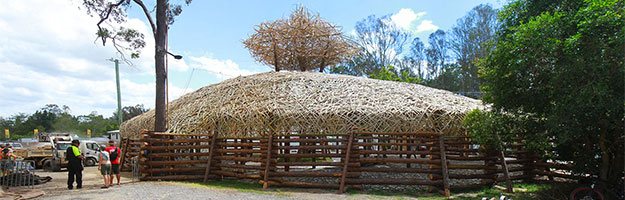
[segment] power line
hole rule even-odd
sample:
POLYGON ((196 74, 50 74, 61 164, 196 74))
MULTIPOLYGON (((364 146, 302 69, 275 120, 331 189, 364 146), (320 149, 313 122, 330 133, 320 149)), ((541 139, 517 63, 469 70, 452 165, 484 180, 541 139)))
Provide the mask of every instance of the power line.
POLYGON ((188 88, 194 72, 196 69, 197 68, 193 68, 188 79, 182 94, 179 95, 181 96, 186 93, 186 91, 188 88))

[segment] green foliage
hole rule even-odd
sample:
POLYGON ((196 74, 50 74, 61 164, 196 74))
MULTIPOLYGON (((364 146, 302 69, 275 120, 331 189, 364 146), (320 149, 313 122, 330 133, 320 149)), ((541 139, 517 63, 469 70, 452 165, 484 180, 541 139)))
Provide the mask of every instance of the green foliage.
MULTIPOLYGON (((134 117, 144 113, 148 111, 148 109, 144 108, 144 105, 142 104, 138 104, 134 106, 126 106, 122 108, 122 114, 123 120, 121 121, 126 121, 133 118, 134 117)), ((118 113, 116 112, 114 112, 112 118, 112 119, 117 120, 118 118, 118 113)))
POLYGON ((494 112, 489 112, 476 109, 469 113, 464 119, 464 123, 470 136, 478 143, 483 145, 487 145, 492 148, 497 149, 499 148, 500 140, 497 136, 501 137, 504 136, 503 140, 505 141, 506 136, 510 136, 510 129, 511 121, 509 117, 505 115, 494 112))
MULTIPOLYGON (((127 13, 128 9, 132 7, 133 3, 137 6, 143 9, 145 15, 149 18, 149 22, 152 28, 151 32, 155 34, 156 30, 153 30, 156 26, 149 12, 142 1, 119 1, 113 2, 106 0, 82 0, 83 6, 88 14, 91 16, 97 15, 101 21, 95 25, 99 28, 96 32, 97 39, 100 39, 105 46, 107 41, 110 41, 123 59, 125 60, 124 56, 128 50, 132 59, 139 58, 141 51, 146 46, 144 35, 137 30, 122 25, 127 21, 128 14, 127 13), (115 23, 121 25, 117 28, 101 26, 101 23, 115 23)), ((168 8, 164 14, 164 16, 157 16, 167 20, 167 26, 172 25, 177 17, 182 13, 182 5, 189 5, 192 0, 185 0, 184 2, 168 3, 168 8)))
MULTIPOLYGON (((86 135, 87 129, 91 130, 92 137, 96 137, 105 135, 107 131, 120 129, 115 117, 105 118, 96 112, 86 115, 75 116, 71 115, 69 107, 65 106, 61 108, 57 105, 53 104, 48 104, 31 115, 20 113, 7 118, 0 117, 0 139, 5 140, 4 130, 9 129, 11 139, 15 139, 34 136, 34 129, 38 129, 39 133, 48 132, 58 132, 73 133, 81 135, 86 135)), ((141 105, 124 107, 125 115, 129 117, 136 116, 148 110, 141 105)))
POLYGON ((387 80, 400 82, 415 83, 419 83, 422 81, 419 79, 409 75, 408 72, 404 71, 399 73, 395 70, 393 66, 389 65, 385 67, 382 67, 379 72, 380 73, 374 74, 370 74, 369 77, 370 78, 382 80, 387 80))
POLYGON ((461 66, 457 64, 446 64, 446 67, 442 68, 439 75, 426 80, 422 83, 427 86, 450 91, 462 91, 463 77, 461 66))
POLYGON ((524 148, 528 150, 537 151, 543 151, 549 148, 548 135, 537 133, 543 128, 529 117, 526 115, 520 115, 506 114, 496 111, 484 111, 476 109, 467 114, 463 122, 469 134, 477 143, 489 146, 489 149, 499 149, 500 142, 511 144, 513 143, 517 143, 523 140, 524 148))
POLYGON ((625 3, 621 0, 591 1, 574 0, 558 1, 518 0, 508 5, 499 14, 502 26, 499 32, 496 47, 486 59, 480 61, 481 76, 485 81, 482 87, 485 93, 484 100, 492 104, 495 110, 519 116, 524 116, 528 127, 527 135, 538 138, 538 134, 553 141, 548 149, 561 159, 574 161, 577 172, 598 173, 604 178, 616 178, 618 173, 623 171, 623 133, 624 115, 625 55, 623 51, 625 47, 625 3))

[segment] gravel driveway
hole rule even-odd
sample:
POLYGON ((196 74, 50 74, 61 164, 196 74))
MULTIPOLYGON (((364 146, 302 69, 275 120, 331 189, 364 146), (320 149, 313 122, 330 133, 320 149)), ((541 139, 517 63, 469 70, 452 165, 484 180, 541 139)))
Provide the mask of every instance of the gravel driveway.
POLYGON ((193 186, 192 184, 165 182, 138 182, 140 183, 125 184, 120 186, 116 186, 108 189, 91 188, 87 188, 80 190, 73 190, 64 192, 53 196, 45 195, 40 199, 77 199, 129 199, 133 200, 148 199, 182 199, 186 200, 203 199, 230 199, 253 200, 286 199, 292 199, 294 198, 282 197, 265 194, 242 192, 234 190, 220 189, 193 186))
POLYGON ((280 200, 284 199, 311 200, 339 199, 352 200, 373 199, 377 200, 384 199, 418 199, 410 196, 384 196, 365 194, 336 194, 335 190, 309 189, 277 188, 272 188, 266 191, 240 191, 233 189, 226 189, 206 187, 188 183, 172 182, 138 182, 136 183, 127 183, 107 189, 100 189, 96 187, 90 187, 79 190, 64 190, 60 192, 49 193, 37 199, 60 199, 84 200, 99 199, 127 199, 131 200, 154 199, 180 199, 184 200, 205 199, 268 200, 280 200))
MULTIPOLYGON (((47 183, 35 186, 34 190, 43 190, 46 194, 37 199, 128 199, 132 200, 149 199, 181 199, 185 200, 200 199, 235 199, 250 200, 299 199, 322 200, 329 199, 417 199, 411 196, 399 195, 379 195, 363 194, 363 190, 357 194, 337 194, 335 190, 292 188, 271 187, 267 190, 241 190, 226 188, 217 188, 209 186, 202 186, 197 184, 178 182, 138 182, 132 183, 128 173, 122 173, 122 185, 106 189, 100 189, 102 182, 102 178, 96 167, 87 167, 83 173, 83 189, 66 190, 67 172, 44 172, 37 169, 37 175, 44 176, 51 176, 53 180, 47 183)), ((435 194, 423 194, 424 196, 437 195, 435 194)), ((336 177, 329 181, 336 182, 336 177)), ((402 188, 405 190, 410 190, 410 188, 402 188)), ((323 180, 316 180, 322 183, 323 180)))

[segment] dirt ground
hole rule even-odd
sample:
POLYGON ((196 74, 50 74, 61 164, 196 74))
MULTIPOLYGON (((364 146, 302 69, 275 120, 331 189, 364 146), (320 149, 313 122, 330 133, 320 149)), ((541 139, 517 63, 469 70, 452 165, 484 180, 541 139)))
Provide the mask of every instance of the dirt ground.
MULTIPOLYGON (((424 196, 418 197, 399 194, 388 195, 382 194, 369 194, 361 192, 357 192, 349 194, 337 194, 335 190, 271 187, 266 190, 259 189, 239 188, 236 186, 208 186, 195 183, 175 182, 133 182, 130 173, 122 173, 121 185, 105 189, 100 188, 103 184, 103 179, 96 167, 87 167, 83 172, 83 189, 67 190, 67 171, 57 172, 45 172, 38 169, 35 173, 42 177, 48 176, 52 177, 52 181, 44 184, 34 186, 33 188, 25 187, 8 188, 8 193, 0 193, 0 200, 9 199, 20 199, 14 192, 27 191, 35 194, 22 194, 22 197, 38 199, 104 199, 108 200, 113 199, 130 199, 134 200, 147 199, 231 199, 254 200, 310 199, 308 200, 339 199, 352 200, 363 199, 446 199, 436 194, 423 194, 424 196), (46 194, 41 195, 42 192, 46 194)), ((482 199, 477 196, 476 199, 482 199)))
MULTIPOLYGON (((230 188, 220 188, 201 186, 197 184, 176 182, 132 182, 132 178, 130 173, 122 173, 121 185, 105 189, 100 188, 103 184, 102 177, 96 167, 87 167, 83 172, 83 189, 67 190, 67 171, 57 172, 45 172, 37 169, 36 174, 42 177, 49 176, 53 178, 50 182, 40 185, 34 186, 34 190, 40 190, 46 193, 34 199, 132 199, 136 200, 141 199, 232 199, 255 200, 292 199, 308 199, 312 200, 329 199, 397 199, 397 197, 384 197, 372 195, 360 195, 338 194, 333 191, 317 189, 305 189, 275 188, 265 191, 254 191, 238 190, 230 188)), ((17 191, 19 188, 10 188, 9 190, 17 191)), ((0 199, 16 199, 10 197, 0 199)), ((413 199, 409 197, 399 199, 413 199)))
MULTIPOLYGON (((3 188, 3 192, 0 195, 0 200, 9 199, 16 199, 15 193, 31 192, 44 193, 44 196, 38 197, 41 199, 48 199, 48 197, 69 194, 74 191, 67 190, 67 182, 68 174, 67 170, 63 170, 60 172, 47 172, 40 169, 35 170, 35 174, 41 177, 49 176, 53 179, 49 182, 31 187, 17 187, 3 188)), ((86 167, 83 173, 83 191, 101 189, 100 187, 104 185, 103 178, 102 176, 96 167, 86 167)), ((132 182, 131 174, 127 172, 122 172, 121 184, 128 184, 132 182)), ((114 185, 117 180, 114 178, 114 185)), ((29 197, 33 195, 25 195, 29 197)))
MULTIPOLYGON (((67 171, 57 172, 47 172, 36 170, 36 174, 42 177, 51 176, 53 181, 32 187, 19 187, 4 189, 0 194, 0 200, 19 199, 63 199, 101 199, 105 200, 116 199, 130 199, 134 200, 149 199, 226 199, 249 200, 269 200, 298 199, 313 200, 338 199, 346 200, 375 199, 426 199, 433 200, 446 198, 437 194, 427 193, 420 193, 417 198, 415 195, 370 193, 362 191, 354 191, 344 194, 337 194, 335 190, 271 187, 265 191, 260 187, 232 186, 222 185, 218 183, 206 185, 196 183, 176 182, 133 182, 132 178, 130 173, 122 173, 121 185, 105 189, 100 188, 103 184, 103 179, 96 167, 87 167, 83 172, 83 189, 67 190, 67 171)), ((468 193, 457 195, 472 199, 482 199, 482 195, 491 199, 492 194, 483 195, 468 193)))
MULTIPOLYGON (((47 195, 54 195, 60 193, 65 193, 68 191, 67 186, 68 171, 64 170, 60 172, 46 172, 42 170, 36 170, 36 174, 41 177, 49 176, 53 178, 50 182, 43 184, 34 186, 34 190, 35 189, 43 190, 47 195)), ((100 187, 104 185, 103 177, 98 170, 96 165, 93 167, 85 167, 85 170, 83 172, 83 189, 100 189, 100 187)), ((121 183, 124 184, 131 183, 132 179, 131 174, 127 172, 122 172, 121 183)), ((114 178, 114 184, 118 181, 114 178)), ((74 185, 75 188, 75 182, 74 185)))

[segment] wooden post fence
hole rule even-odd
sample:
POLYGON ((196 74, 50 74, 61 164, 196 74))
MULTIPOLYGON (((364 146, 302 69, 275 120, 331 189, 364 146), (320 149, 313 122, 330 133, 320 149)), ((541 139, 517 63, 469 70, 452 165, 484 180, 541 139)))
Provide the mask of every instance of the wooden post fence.
POLYGON ((506 181, 506 192, 512 193, 513 191, 512 183, 511 182, 508 168, 507 164, 505 160, 505 152, 504 154, 505 149, 504 145, 501 143, 503 143, 500 138, 499 135, 496 134, 496 136, 499 142, 499 149, 500 149, 499 153, 499 157, 501 161, 502 168, 504 177, 506 181))
POLYGON ((347 174, 349 161, 350 161, 350 155, 352 147, 354 137, 354 133, 352 131, 349 136, 349 138, 345 156, 342 174, 341 177, 340 185, 339 189, 339 193, 344 193, 345 191, 344 184, 345 186, 345 179, 347 174))
POLYGON ((209 175, 212 162, 216 144, 217 133, 216 135, 214 131, 212 136, 209 150, 209 154, 206 168, 205 170, 203 182, 206 183, 208 180, 208 175, 209 175))
MULTIPOLYGON (((120 167, 122 171, 126 168, 123 167, 130 165, 126 165, 126 160, 127 162, 126 156, 128 155, 127 153, 130 149, 130 139, 128 138, 122 138, 120 142, 120 147, 122 150, 122 154, 120 164, 121 162, 120 167)), ((132 166, 129 167, 132 169, 132 166)))
POLYGON ((268 140, 267 152, 266 157, 266 163, 264 172, 264 176, 263 181, 264 179, 263 185, 263 189, 267 189, 269 185, 268 180, 269 182, 269 174, 271 163, 271 157, 273 142, 273 134, 270 134, 268 140))
POLYGON ((442 133, 439 137, 440 154, 442 175, 443 177, 443 188, 444 194, 447 198, 448 197, 450 196, 449 183, 449 176, 447 162, 445 149, 444 136, 442 133))
POLYGON ((353 131, 348 134, 328 134, 324 135, 298 134, 283 136, 273 132, 264 136, 240 138, 218 138, 216 133, 192 134, 157 133, 147 131, 141 133, 143 139, 135 140, 125 139, 121 142, 126 149, 121 156, 125 163, 133 156, 140 156, 141 180, 165 181, 194 180, 207 182, 216 178, 225 177, 257 180, 266 189, 271 185, 338 189, 338 193, 345 193, 348 187, 356 189, 370 185, 419 185, 426 186, 430 189, 442 189, 441 193, 449 198, 451 189, 469 188, 477 186, 492 186, 493 183, 506 181, 508 192, 512 192, 511 180, 523 179, 527 176, 512 174, 538 167, 559 169, 553 172, 537 171, 538 175, 549 175, 571 179, 576 177, 559 172, 569 170, 571 166, 564 164, 537 162, 531 165, 531 155, 523 155, 526 151, 518 150, 523 144, 501 143, 498 151, 492 146, 480 145, 478 150, 476 143, 462 136, 447 136, 433 132, 415 132, 405 133, 383 132, 363 132, 353 131), (429 180, 400 175, 397 173, 415 173, 429 175, 429 180), (480 183, 463 184, 456 180, 479 179, 480 183), (335 183, 318 183, 315 179, 328 178, 334 179, 335 183), (392 178, 382 178, 371 173, 390 173, 392 178), (377 164, 388 164, 390 168, 370 166, 377 164), (314 166, 323 166, 324 170, 309 170, 314 166), (471 170, 466 173, 458 174, 459 170, 471 170), (316 162, 316 158, 334 158, 331 160, 323 159, 316 162), (419 155, 428 155, 430 158, 420 158, 419 155), (296 150, 298 154, 289 154, 296 150), (505 158, 517 158, 509 161, 505 158), (303 177, 295 179, 289 177, 303 177), (404 164, 415 165, 410 167, 404 164))

